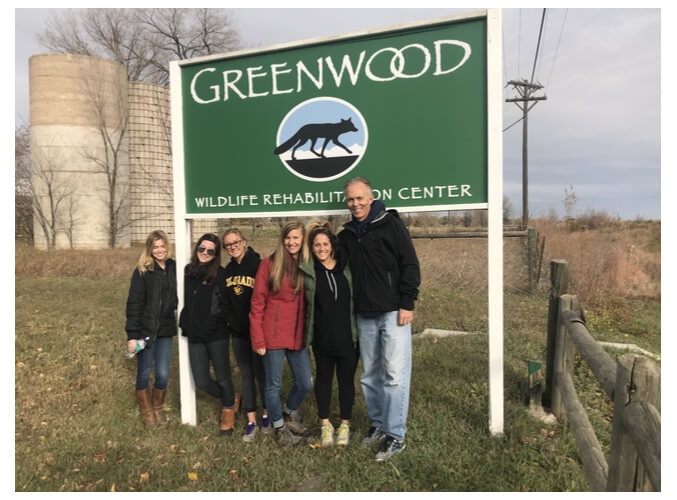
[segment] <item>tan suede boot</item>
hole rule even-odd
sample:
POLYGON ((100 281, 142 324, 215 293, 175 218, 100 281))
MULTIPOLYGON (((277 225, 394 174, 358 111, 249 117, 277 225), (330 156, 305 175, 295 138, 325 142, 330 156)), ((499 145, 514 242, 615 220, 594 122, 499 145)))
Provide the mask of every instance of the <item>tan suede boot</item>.
POLYGON ((240 396, 237 392, 235 395, 235 400, 233 409, 227 409, 223 408, 221 412, 220 421, 220 435, 228 435, 232 434, 235 422, 236 414, 239 409, 240 401, 240 396))
POLYGON ((136 395, 140 410, 145 426, 149 429, 155 427, 156 423, 151 402, 151 386, 143 390, 137 390, 136 395))
POLYGON ((160 390, 156 388, 153 388, 152 395, 152 407, 155 420, 157 424, 163 425, 168 423, 169 419, 165 412, 163 411, 163 407, 166 391, 167 390, 160 390))

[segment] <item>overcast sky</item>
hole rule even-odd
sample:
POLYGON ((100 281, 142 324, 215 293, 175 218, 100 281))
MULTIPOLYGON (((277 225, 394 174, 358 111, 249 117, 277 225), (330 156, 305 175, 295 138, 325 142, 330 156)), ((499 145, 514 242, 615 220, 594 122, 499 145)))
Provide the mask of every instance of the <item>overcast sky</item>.
MULTIPOLYGON (((563 215, 564 188, 571 185, 576 193, 578 215, 590 210, 602 211, 628 219, 639 217, 657 220, 661 215, 661 9, 547 9, 535 79, 545 86, 546 101, 539 102, 529 114, 529 210, 532 216, 547 216, 550 208, 563 215)), ((474 9, 309 9, 305 8, 283 9, 231 9, 232 18, 245 47, 264 47, 280 43, 339 34, 453 15, 474 9)), ((503 84, 512 79, 531 78, 543 9, 503 9, 503 84)), ((28 60, 31 55, 46 52, 37 43, 35 35, 43 29, 49 9, 15 9, 15 118, 17 124, 28 123, 28 60)), ((504 132, 504 191, 517 214, 521 213, 522 159, 522 124, 517 124, 504 132)), ((504 129, 520 118, 521 112, 514 103, 504 103, 504 129)), ((509 86, 504 91, 505 99, 516 95, 509 86)))

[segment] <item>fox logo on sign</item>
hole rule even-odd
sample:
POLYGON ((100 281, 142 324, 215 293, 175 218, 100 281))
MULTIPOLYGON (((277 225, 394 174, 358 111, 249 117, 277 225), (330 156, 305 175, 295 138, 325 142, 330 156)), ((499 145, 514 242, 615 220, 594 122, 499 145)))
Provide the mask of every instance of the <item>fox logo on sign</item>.
POLYGON ((366 151, 367 141, 367 128, 365 120, 356 108, 345 101, 330 97, 322 97, 305 101, 294 108, 285 116, 278 129, 276 145, 273 153, 278 156, 287 169, 296 176, 307 180, 319 182, 332 180, 345 174, 356 166, 366 151))

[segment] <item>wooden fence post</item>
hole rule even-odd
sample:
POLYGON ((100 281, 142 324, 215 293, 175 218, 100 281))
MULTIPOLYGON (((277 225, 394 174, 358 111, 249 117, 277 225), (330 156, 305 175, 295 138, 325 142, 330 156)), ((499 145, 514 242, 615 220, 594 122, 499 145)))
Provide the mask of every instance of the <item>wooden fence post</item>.
POLYGON ((573 341, 568 336, 566 323, 562 318, 562 312, 567 311, 578 311, 578 303, 576 297, 571 295, 563 295, 559 298, 559 302, 554 353, 553 379, 551 405, 552 412, 559 421, 563 423, 566 419, 566 410, 563 405, 561 388, 558 382, 559 373, 569 373, 573 378, 573 368, 576 349, 573 341))
MULTIPOLYGON (((644 402, 654 406, 660 412, 660 372, 655 363, 645 357, 632 354, 627 354, 618 358, 617 363, 616 383, 613 422, 607 491, 653 491, 647 471, 641 461, 627 429, 623 422, 623 411, 631 403, 644 402)), ((660 490, 660 483, 656 486, 660 490)))
POLYGON ((528 272, 529 292, 530 294, 534 294, 536 290, 536 264, 537 242, 537 233, 535 229, 529 228, 527 232, 528 236, 527 247, 528 272))
POLYGON ((566 293, 568 284, 568 262, 565 260, 551 260, 550 265, 551 287, 550 294, 548 316, 548 327, 546 343, 545 389, 542 396, 543 406, 551 408, 553 377, 555 343, 557 324, 557 319, 559 315, 559 297, 566 293))

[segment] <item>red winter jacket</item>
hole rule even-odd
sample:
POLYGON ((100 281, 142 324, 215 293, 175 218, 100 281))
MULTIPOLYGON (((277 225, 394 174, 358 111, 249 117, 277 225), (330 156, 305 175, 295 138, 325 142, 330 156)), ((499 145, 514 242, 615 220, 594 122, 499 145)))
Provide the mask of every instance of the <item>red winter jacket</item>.
POLYGON ((296 294, 285 275, 280 292, 274 293, 269 289, 268 281, 273 262, 270 257, 262 261, 256 275, 249 316, 252 349, 256 350, 261 348, 299 350, 305 347, 304 327, 305 305, 303 290, 296 294))

